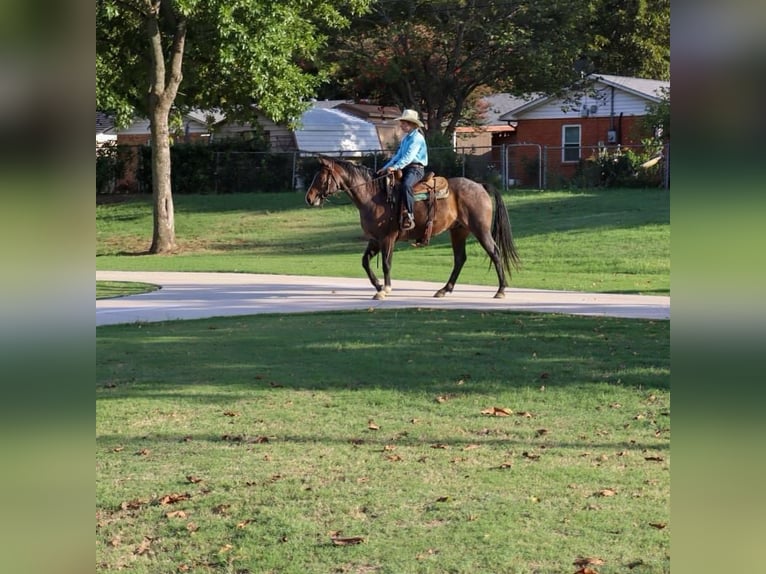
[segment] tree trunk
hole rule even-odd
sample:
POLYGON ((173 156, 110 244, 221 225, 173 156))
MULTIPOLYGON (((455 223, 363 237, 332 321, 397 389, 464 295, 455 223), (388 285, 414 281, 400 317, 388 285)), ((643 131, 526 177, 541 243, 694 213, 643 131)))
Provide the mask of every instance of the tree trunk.
POLYGON ((153 236, 150 252, 154 254, 171 253, 176 249, 174 222, 174 211, 171 182, 171 171, 169 125, 169 111, 156 104, 151 111, 152 115, 151 120, 152 171, 153 211, 154 215, 153 236))
POLYGON ((182 67, 186 30, 186 20, 175 15, 171 1, 150 0, 146 23, 147 36, 149 43, 151 59, 150 77, 151 81, 148 99, 149 104, 152 152, 152 180, 154 211, 153 237, 149 253, 156 254, 171 253, 176 249, 173 200, 172 196, 169 124, 169 114, 182 79, 182 67), (170 56, 166 66, 162 35, 159 20, 163 16, 173 29, 173 41, 170 51, 170 56))

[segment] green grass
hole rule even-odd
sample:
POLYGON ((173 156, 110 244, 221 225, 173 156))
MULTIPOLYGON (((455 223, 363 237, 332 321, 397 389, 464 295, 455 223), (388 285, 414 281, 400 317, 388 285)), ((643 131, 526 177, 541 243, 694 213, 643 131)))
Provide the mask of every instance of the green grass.
POLYGON ((96 445, 96 562, 98 571, 228 573, 573 573, 577 556, 600 557, 605 565, 591 566, 601 574, 621 572, 669 573, 670 411, 669 322, 499 312, 412 310, 239 317, 97 328, 96 445), (361 537, 361 544, 335 546, 331 536, 361 537), (494 407, 511 409, 511 416, 490 416, 481 412, 494 407))
MULTIPOLYGON (((151 242, 152 218, 151 197, 143 197, 120 203, 97 205, 97 270, 214 271, 364 277, 360 258, 366 244, 360 229, 357 210, 344 197, 320 210, 305 206, 302 193, 244 194, 220 196, 175 196, 178 254, 160 257, 145 254, 151 242)), ((511 287, 653 294, 670 293, 670 234, 669 193, 664 190, 611 189, 584 191, 516 191, 505 195, 523 268, 512 276, 511 287)), ((426 249, 416 249, 403 242, 396 247, 391 278, 446 282, 452 266, 452 253, 447 233, 436 237, 426 249)), ((496 276, 477 241, 469 239, 468 260, 459 279, 460 284, 496 285, 496 276)))
MULTIPOLYGON (((97 327, 96 446, 96 559, 97 571, 227 573, 509 573, 518 574, 574 572, 578 556, 600 558, 605 564, 590 566, 600 573, 669 573, 670 429, 669 322, 538 314, 414 309, 241 317, 97 327), (333 545, 332 536, 350 537, 361 544, 333 545), (492 408, 510 409, 509 417, 481 413, 492 408)), ((97 270, 229 271, 360 277, 363 244, 356 210, 344 200, 320 210, 305 208, 301 194, 175 197, 179 251, 175 256, 144 255, 151 239, 152 215, 149 197, 97 206, 97 270)), ((524 266, 511 282, 514 287, 669 294, 669 200, 663 190, 601 190, 574 192, 514 192, 505 196, 524 266)), ((393 278, 445 281, 452 264, 448 238, 445 234, 420 251, 400 243, 394 258, 393 278)), ((494 285, 495 277, 474 240, 460 282, 494 285)), ((100 285, 96 295, 117 294, 125 287, 100 285)))

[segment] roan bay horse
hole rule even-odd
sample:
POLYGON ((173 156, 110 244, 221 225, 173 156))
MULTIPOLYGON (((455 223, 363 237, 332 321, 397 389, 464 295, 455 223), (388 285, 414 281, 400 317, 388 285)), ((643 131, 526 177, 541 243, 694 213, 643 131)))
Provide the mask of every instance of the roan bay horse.
MULTIPOLYGON (((348 195, 359 211, 361 226, 369 241, 362 257, 362 265, 376 291, 374 299, 384 299, 391 290, 391 266, 395 242, 402 240, 416 240, 426 233, 427 208, 424 201, 415 201, 415 228, 409 231, 401 231, 399 227, 398 202, 393 203, 387 200, 385 177, 375 177, 371 169, 348 161, 319 157, 320 166, 304 198, 310 206, 320 207, 328 197, 342 191, 348 195), (382 253, 384 284, 380 283, 369 263, 378 253, 382 253)), ((438 199, 430 233, 435 236, 449 229, 453 254, 453 269, 447 282, 433 297, 441 297, 452 292, 466 259, 466 240, 471 233, 477 238, 494 265, 500 284, 494 298, 504 298, 506 285, 506 271, 510 279, 512 265, 518 269, 520 260, 514 245, 508 211, 498 191, 463 177, 448 178, 449 196, 438 199)))

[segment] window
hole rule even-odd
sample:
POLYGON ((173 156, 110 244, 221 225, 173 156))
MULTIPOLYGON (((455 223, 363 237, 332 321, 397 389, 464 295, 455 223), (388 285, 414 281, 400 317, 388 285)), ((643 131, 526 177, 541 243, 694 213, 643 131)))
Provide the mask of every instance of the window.
POLYGON ((581 132, 581 125, 564 125, 562 128, 562 162, 577 162, 580 158, 581 132))

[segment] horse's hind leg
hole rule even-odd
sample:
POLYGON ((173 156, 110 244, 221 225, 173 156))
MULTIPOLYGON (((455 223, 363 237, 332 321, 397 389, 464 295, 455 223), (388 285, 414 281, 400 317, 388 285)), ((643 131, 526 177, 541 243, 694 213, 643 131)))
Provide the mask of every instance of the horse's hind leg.
POLYGON ((493 298, 505 298, 505 289, 507 285, 504 268, 500 257, 499 250, 489 231, 482 234, 475 234, 478 240, 490 258, 495 268, 497 274, 499 287, 493 298))
POLYGON ((466 240, 469 234, 468 230, 460 225, 450 230, 450 234, 453 253, 453 268, 447 283, 433 295, 435 298, 443 298, 446 294, 452 292, 464 264, 467 258, 466 251, 466 240))

